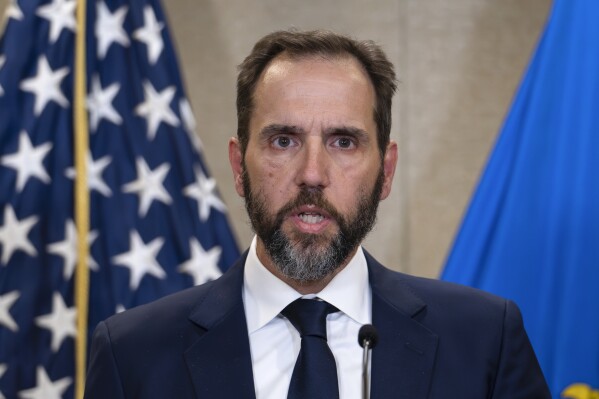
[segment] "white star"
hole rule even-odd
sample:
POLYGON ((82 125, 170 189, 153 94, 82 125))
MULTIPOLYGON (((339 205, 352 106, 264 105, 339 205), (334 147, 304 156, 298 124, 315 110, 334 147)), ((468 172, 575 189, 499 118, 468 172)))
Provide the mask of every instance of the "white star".
POLYGON ((145 274, 150 274, 157 278, 162 279, 166 279, 166 273, 156 260, 156 256, 164 244, 164 240, 161 236, 156 238, 146 245, 136 231, 130 231, 130 247, 129 251, 113 257, 112 262, 117 265, 126 267, 130 269, 130 288, 132 291, 137 289, 141 280, 145 274))
POLYGON ((72 383, 72 377, 64 377, 53 382, 50 380, 47 373, 43 367, 37 366, 36 373, 37 387, 21 391, 20 390, 19 395, 21 399, 61 399, 63 394, 72 383))
POLYGON ((128 10, 128 6, 122 6, 112 14, 105 2, 102 1, 97 3, 97 15, 95 29, 95 34, 97 38, 98 48, 98 58, 103 59, 106 55, 108 50, 112 43, 118 43, 125 47, 128 47, 130 43, 127 35, 123 27, 124 20, 128 10))
POLYGON ((18 150, 14 153, 0 157, 0 163, 5 166, 15 169, 17 174, 16 183, 16 188, 18 192, 22 191, 30 177, 35 177, 48 184, 51 180, 43 165, 43 161, 45 157, 52 148, 52 143, 48 142, 34 148, 31 141, 26 131, 21 131, 19 138, 19 143, 18 150))
POLYGON ((155 64, 159 57, 163 49, 164 45, 161 34, 161 30, 165 27, 163 23, 157 21, 155 13, 151 6, 148 5, 144 7, 144 26, 133 32, 133 37, 147 45, 148 53, 148 59, 151 64, 155 64))
POLYGON ((92 79, 91 91, 88 96, 86 104, 90 114, 90 123, 93 133, 97 130, 98 125, 102 118, 106 119, 114 124, 119 125, 122 123, 122 118, 112 105, 112 103, 120 88, 120 83, 114 83, 107 87, 103 91, 98 74, 95 74, 92 79))
MULTIPOLYGON (((4 55, 0 55, 0 71, 5 63, 6 59, 6 57, 4 55)), ((4 91, 1 85, 0 86, 0 95, 1 97, 4 93, 4 91)))
POLYGON ((24 16, 22 11, 16 1, 17 0, 10 0, 5 13, 6 18, 12 18, 16 20, 23 20, 24 16))
POLYGON ((36 317, 35 322, 39 327, 50 330, 52 335, 51 344, 52 351, 57 353, 64 339, 70 336, 71 337, 75 338, 77 333, 76 324, 76 315, 77 311, 76 307, 68 308, 67 307, 60 293, 54 292, 53 299, 52 312, 45 315, 36 317))
MULTIPOLYGON (((77 245, 78 239, 76 226, 72 220, 67 220, 65 227, 65 237, 63 241, 52 243, 47 246, 48 252, 63 258, 63 276, 65 280, 69 280, 72 276, 76 266, 77 260, 77 253, 78 249, 77 245)), ((90 231, 87 236, 88 246, 91 247, 98 236, 98 231, 90 231)), ((98 270, 98 265, 89 253, 87 262, 90 269, 94 270, 98 270)))
POLYGON ((222 273, 218 266, 218 262, 222 251, 221 247, 216 246, 206 252, 198 240, 193 236, 190 240, 191 258, 179 266, 178 271, 182 273, 186 273, 192 276, 195 285, 198 285, 208 281, 218 278, 222 273))
POLYGON ((149 81, 143 81, 145 101, 136 106, 135 110, 135 114, 147 119, 148 127, 147 133, 149 140, 153 140, 160 123, 163 121, 172 126, 179 126, 179 120, 172 110, 169 105, 175 94, 176 90, 175 86, 170 86, 158 93, 149 81))
POLYGON ((37 255, 37 251, 27 237, 32 227, 38 220, 38 216, 31 216, 25 219, 17 220, 14 210, 10 205, 6 205, 4 212, 4 224, 0 228, 0 244, 2 244, 2 256, 0 261, 2 265, 7 265, 13 253, 19 249, 31 256, 37 255))
POLYGON ((14 320, 9 311, 9 310, 13 305, 16 300, 20 297, 20 293, 15 290, 0 296, 0 326, 4 326, 10 330, 16 333, 19 329, 17 324, 14 320))
MULTIPOLYGON (((99 159, 94 161, 90 152, 88 150, 87 159, 87 182, 90 190, 95 190, 108 198, 113 194, 109 187, 102 178, 102 174, 104 170, 111 162, 111 157, 107 155, 99 159)), ((67 169, 65 175, 74 180, 76 174, 75 168, 72 167, 67 169)))
POLYGON ((37 15, 48 20, 50 24, 50 43, 55 43, 63 29, 67 28, 74 32, 75 32, 77 23, 75 17, 76 0, 53 0, 53 3, 38 7, 36 14, 37 15))
POLYGON ((49 101, 54 101, 64 108, 69 107, 69 102, 60 89, 61 82, 69 72, 69 67, 64 67, 57 70, 52 70, 48 62, 46 57, 42 55, 38 60, 37 75, 31 78, 23 80, 20 85, 21 90, 31 92, 35 95, 34 114, 39 116, 49 101))
POLYGON ((123 192, 128 193, 137 193, 139 196, 139 216, 144 217, 147 213, 153 200, 158 200, 166 204, 171 204, 172 200, 164 186, 163 182, 171 167, 165 162, 153 170, 151 170, 143 158, 139 157, 136 161, 137 179, 123 186, 123 192))
POLYGON ((196 169, 196 181, 193 183, 185 187, 183 191, 185 195, 194 199, 198 202, 199 217, 203 222, 207 220, 210 214, 210 208, 212 207, 222 212, 225 212, 226 208, 224 204, 215 193, 216 185, 216 181, 212 178, 207 178, 200 169, 196 169))
POLYGON ((179 103, 179 107, 181 118, 183 122, 184 127, 189 136, 192 143, 197 152, 201 152, 203 145, 199 136, 196 131, 196 123, 191 106, 188 100, 184 98, 182 98, 179 103))

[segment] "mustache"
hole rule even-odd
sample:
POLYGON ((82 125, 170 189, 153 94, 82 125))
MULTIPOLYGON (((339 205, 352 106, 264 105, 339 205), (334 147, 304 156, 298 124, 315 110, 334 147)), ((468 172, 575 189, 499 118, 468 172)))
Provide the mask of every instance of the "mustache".
POLYGON ((322 190, 311 188, 303 188, 294 199, 286 204, 277 212, 275 220, 275 225, 281 225, 285 216, 298 207, 306 205, 313 205, 323 210, 339 223, 343 223, 345 219, 337 209, 329 202, 325 198, 322 190))

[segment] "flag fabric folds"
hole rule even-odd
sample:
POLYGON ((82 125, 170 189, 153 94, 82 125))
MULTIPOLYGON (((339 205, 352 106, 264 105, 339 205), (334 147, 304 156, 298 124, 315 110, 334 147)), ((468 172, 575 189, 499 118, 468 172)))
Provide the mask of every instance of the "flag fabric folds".
POLYGON ((541 40, 519 89, 456 239, 442 275, 443 279, 474 286, 515 300, 522 310, 526 327, 550 387, 555 398, 584 398, 599 397, 599 74, 599 3, 594 0, 556 0, 541 40))
POLYGON ((90 277, 88 335, 100 320, 120 311, 217 277, 240 255, 226 217, 226 210, 201 155, 202 144, 195 133, 195 122, 185 93, 163 11, 158 0, 100 0, 87 3, 87 30, 79 33, 75 15, 77 0, 11 0, 6 12, 4 30, 0 43, 0 398, 72 398, 74 394, 76 310, 74 299, 74 280, 77 258, 77 232, 74 215, 74 168, 73 105, 75 34, 85 34, 87 71, 87 107, 89 119, 89 148, 85 153, 90 202, 87 263, 90 277))

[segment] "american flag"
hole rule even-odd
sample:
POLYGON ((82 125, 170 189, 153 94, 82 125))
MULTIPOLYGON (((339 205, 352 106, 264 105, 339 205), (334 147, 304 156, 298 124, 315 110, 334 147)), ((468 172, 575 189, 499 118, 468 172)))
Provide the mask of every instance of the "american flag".
POLYGON ((183 85, 163 10, 157 0, 103 0, 87 2, 87 32, 78 32, 75 0, 11 0, 4 17, 4 32, 0 41, 0 398, 74 398, 75 346, 77 309, 74 300, 74 278, 77 260, 77 235, 74 214, 74 179, 73 72, 76 34, 85 34, 87 71, 87 107, 89 119, 89 148, 86 154, 90 206, 88 235, 90 280, 88 335, 99 321, 114 313, 219 276, 240 254, 226 218, 226 210, 201 156, 202 145, 195 132, 195 122, 183 85))

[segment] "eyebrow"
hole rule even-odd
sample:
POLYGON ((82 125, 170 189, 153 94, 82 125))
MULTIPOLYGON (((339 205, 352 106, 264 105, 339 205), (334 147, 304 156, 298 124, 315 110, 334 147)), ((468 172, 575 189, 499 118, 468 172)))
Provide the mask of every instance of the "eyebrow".
POLYGON ((275 135, 284 133, 291 134, 301 134, 305 130, 298 126, 293 125, 277 124, 270 124, 263 128, 260 133, 260 136, 268 138, 275 135))
POLYGON ((362 129, 350 126, 343 126, 339 127, 332 127, 324 130, 326 135, 345 135, 354 137, 364 142, 368 142, 370 139, 369 133, 362 129))
MULTIPOLYGON (((295 125, 275 124, 271 124, 266 126, 261 130, 260 135, 267 138, 279 134, 300 134, 305 133, 304 129, 295 125)), ((363 141, 369 141, 369 135, 365 130, 350 126, 336 126, 325 129, 324 134, 327 135, 345 135, 355 137, 363 141)))

